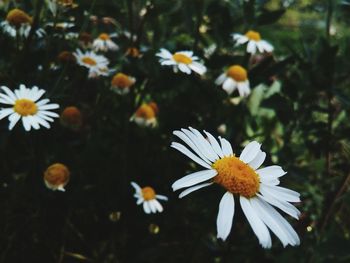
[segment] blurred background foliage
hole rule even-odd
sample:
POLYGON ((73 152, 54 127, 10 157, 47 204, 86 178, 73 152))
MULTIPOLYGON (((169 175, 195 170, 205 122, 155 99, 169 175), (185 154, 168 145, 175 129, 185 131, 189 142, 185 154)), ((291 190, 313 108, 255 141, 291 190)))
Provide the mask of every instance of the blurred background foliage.
POLYGON ((36 25, 46 29, 47 35, 42 39, 29 38, 22 45, 4 34, 0 34, 0 84, 15 88, 21 83, 46 89, 48 98, 61 105, 60 112, 67 106, 77 106, 83 114, 83 127, 78 130, 69 129, 56 121, 52 129, 27 133, 19 126, 8 132, 6 120, 0 122, 1 187, 0 192, 0 262, 250 262, 350 262, 350 195, 348 189, 350 174, 349 158, 350 54, 350 1, 324 0, 119 0, 75 0, 75 6, 54 17, 44 1, 21 1, 1 0, 0 4, 2 21, 10 9, 18 7, 35 17, 36 25), (267 164, 280 164, 288 173, 281 183, 301 193, 302 203, 297 205, 302 212, 301 220, 292 222, 301 238, 301 246, 284 248, 275 237, 271 250, 262 249, 241 212, 237 210, 231 235, 226 242, 217 241, 215 221, 222 189, 215 187, 202 190, 182 200, 171 192, 170 185, 177 179, 194 170, 194 166, 169 147, 173 130, 189 126, 227 137, 238 154, 248 140, 259 140, 268 154, 267 164), (117 42, 121 50, 108 56, 112 69, 136 76, 137 82, 131 93, 122 98, 109 90, 111 78, 87 79, 85 69, 73 64, 59 62, 57 56, 64 50, 72 52, 79 47, 78 41, 65 39, 69 32, 90 34, 94 39, 101 32, 118 33, 117 42), (202 78, 194 75, 174 74, 171 69, 160 66, 155 54, 162 46, 172 51, 188 49, 204 59, 209 72, 202 78), (248 68, 252 94, 246 99, 227 95, 213 80, 230 64, 240 64, 248 68), (249 29, 258 30, 275 48, 274 55, 260 55, 251 60, 240 48, 235 48, 230 33, 243 33, 249 29), (154 187, 156 191, 169 197, 162 214, 146 215, 135 203, 130 180, 154 187), (72 173, 65 193, 49 191, 43 183, 43 172, 54 162, 66 163, 72 173), (159 106, 158 126, 154 129, 141 128, 128 120, 140 104, 154 100, 159 106), (49 23, 70 22, 75 26, 67 30, 44 26, 49 23), (138 58, 125 54, 130 47, 136 47, 143 57, 138 58), (113 19, 111 23, 103 23, 105 16, 113 19))

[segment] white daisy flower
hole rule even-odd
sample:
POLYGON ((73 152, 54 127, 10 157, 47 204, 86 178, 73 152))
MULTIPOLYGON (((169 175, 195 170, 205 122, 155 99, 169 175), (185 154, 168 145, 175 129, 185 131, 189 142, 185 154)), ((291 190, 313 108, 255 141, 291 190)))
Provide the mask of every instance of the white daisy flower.
POLYGON ((136 79, 123 73, 117 73, 113 78, 111 82, 111 89, 115 92, 120 95, 124 95, 129 93, 131 87, 136 81, 136 79))
POLYGON ((76 59, 78 64, 89 69, 89 73, 88 78, 92 78, 100 76, 108 76, 110 72, 108 68, 109 60, 105 57, 101 55, 98 55, 92 51, 87 51, 84 53, 79 49, 77 49, 75 53, 73 53, 76 59))
MULTIPOLYGON (((29 36, 32 26, 32 18, 28 14, 23 11, 19 9, 13 9, 8 12, 8 13, 5 21, 1 22, 0 26, 4 32, 14 38, 18 36, 25 38, 29 36)), ((41 37, 42 37, 46 34, 45 30, 44 30, 40 28, 35 31, 36 36, 41 37)))
POLYGON ((138 125, 142 127, 149 127, 153 128, 156 127, 157 123, 157 116, 159 111, 158 106, 155 102, 151 102, 149 103, 145 103, 140 106, 133 115, 130 119, 130 121, 133 121, 138 125))
POLYGON ((93 47, 96 52, 100 51, 103 52, 111 51, 115 51, 119 49, 118 45, 114 43, 110 38, 114 36, 105 33, 101 33, 93 42, 93 47))
POLYGON ((188 187, 178 196, 181 198, 192 192, 215 183, 221 185, 226 191, 220 202, 217 220, 217 237, 226 240, 231 230, 235 207, 234 195, 238 198, 242 209, 253 231, 258 238, 261 245, 265 248, 271 248, 271 239, 268 228, 281 240, 283 246, 292 245, 292 246, 299 245, 300 241, 298 235, 287 221, 280 214, 273 206, 278 208, 298 220, 300 213, 290 202, 300 202, 300 194, 294 191, 278 186, 280 177, 286 174, 280 166, 274 165, 259 169, 266 157, 266 153, 260 150, 261 145, 255 141, 248 144, 244 149, 239 157, 235 156, 228 141, 220 137, 216 140, 211 134, 205 131, 207 139, 196 129, 191 128, 178 131, 174 131, 174 135, 183 140, 188 147, 176 142, 172 142, 171 146, 185 155, 198 164, 206 169, 186 176, 176 181, 172 186, 174 191, 188 187))
POLYGON ((161 65, 172 66, 175 73, 179 70, 184 73, 189 74, 193 71, 201 75, 203 75, 206 71, 207 70, 205 66, 197 61, 199 58, 195 56, 193 56, 193 52, 191 51, 182 51, 176 52, 172 54, 167 50, 162 48, 159 53, 156 54, 156 56, 160 57, 160 61, 161 65))
POLYGON ((9 108, 4 108, 0 110, 0 120, 8 116, 9 124, 9 130, 12 130, 16 124, 21 118, 24 127, 26 131, 30 131, 32 127, 36 130, 43 126, 48 129, 50 128, 49 122, 53 122, 55 117, 56 118, 60 116, 56 113, 49 110, 51 110, 60 108, 58 104, 48 104, 50 99, 45 99, 39 100, 46 91, 41 89, 35 86, 30 89, 25 87, 23 84, 13 92, 7 87, 1 85, 1 88, 4 93, 0 93, 0 103, 10 105, 12 106, 9 108))
POLYGON ((162 200, 167 201, 168 199, 166 196, 162 195, 158 195, 152 187, 148 186, 141 188, 137 183, 133 182, 131 182, 131 184, 134 188, 136 192, 135 192, 134 196, 137 200, 137 205, 143 204, 143 206, 144 212, 148 214, 153 213, 161 212, 163 211, 163 207, 162 206, 158 200, 162 200))
POLYGON ((251 54, 255 54, 258 52, 262 53, 265 52, 272 52, 274 49, 272 45, 266 41, 261 39, 261 34, 255 31, 249 30, 245 35, 234 33, 236 34, 232 34, 234 41, 236 41, 237 45, 241 45, 247 43, 247 52, 251 54))
POLYGON ((232 65, 234 66, 230 66, 226 72, 221 74, 216 80, 215 83, 217 85, 222 85, 222 88, 230 95, 237 89, 241 97, 245 97, 249 95, 250 93, 250 87, 246 69, 238 65, 232 65))

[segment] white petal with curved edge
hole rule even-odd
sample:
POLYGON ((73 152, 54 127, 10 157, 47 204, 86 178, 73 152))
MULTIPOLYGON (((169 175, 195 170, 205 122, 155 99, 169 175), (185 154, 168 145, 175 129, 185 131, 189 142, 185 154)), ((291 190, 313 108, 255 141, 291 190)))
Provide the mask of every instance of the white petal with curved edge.
POLYGON ((186 148, 186 147, 179 143, 173 142, 171 145, 171 147, 176 149, 185 155, 198 164, 206 168, 211 169, 211 166, 192 153, 191 151, 186 148))
POLYGON ((168 201, 168 197, 167 197, 163 195, 156 195, 156 199, 167 201, 168 201))
POLYGON ((228 156, 233 155, 233 151, 231 145, 226 139, 219 137, 219 139, 221 143, 221 147, 224 154, 224 156, 228 156))
POLYGON ((266 226, 262 221, 258 215, 253 209, 250 202, 246 197, 240 196, 240 202, 243 212, 245 215, 253 231, 258 238, 259 239, 259 243, 265 248, 270 248, 271 246, 271 237, 269 232, 266 226))
POLYGON ((137 193, 141 193, 141 188, 137 183, 132 181, 131 183, 130 183, 137 193))
POLYGON ((212 170, 205 170, 192 173, 174 182, 172 186, 174 192, 175 191, 185 187, 189 187, 208 180, 216 176, 218 171, 210 169, 212 170))
POLYGON ((222 158, 224 155, 221 147, 216 139, 209 133, 205 131, 204 132, 207 136, 210 143, 213 149, 216 153, 218 156, 222 158))
POLYGON ((259 191, 264 195, 266 194, 269 195, 269 194, 277 199, 292 202, 300 202, 300 194, 297 192, 283 187, 277 186, 273 186, 262 184, 261 183, 259 191))
POLYGON ((34 95, 33 95, 32 99, 34 102, 41 98, 42 96, 45 92, 45 90, 42 89, 38 90, 38 92, 34 95))
POLYGON ((49 104, 45 105, 39 106, 39 110, 47 110, 58 109, 59 107, 59 105, 57 104, 49 104))
POLYGON ((139 198, 136 203, 138 205, 142 204, 144 201, 144 199, 143 198, 139 198))
POLYGON ((165 60, 161 62, 160 61, 161 65, 168 65, 166 66, 172 65, 176 65, 177 63, 175 61, 171 60, 165 60))
POLYGON ((250 162, 256 157, 260 150, 261 144, 255 141, 253 141, 246 145, 241 154, 239 158, 241 160, 246 163, 248 163, 250 162))
POLYGON ((58 118, 59 116, 57 113, 44 110, 39 110, 40 113, 51 117, 58 118))
POLYGON ((234 197, 233 196, 230 192, 226 192, 223 196, 220 202, 219 206, 219 210, 217 218, 217 238, 220 238, 225 241, 227 238, 231 230, 232 226, 235 207, 234 197))
POLYGON ((9 118, 10 123, 9 124, 9 130, 12 130, 13 128, 17 123, 20 120, 21 116, 17 113, 16 112, 12 114, 9 118))
POLYGON ((189 127, 189 128, 195 136, 197 136, 196 140, 201 146, 205 153, 205 154, 210 161, 213 162, 220 158, 219 157, 214 150, 211 145, 205 137, 197 130, 191 127, 189 127))
POLYGON ((39 116, 37 113, 36 118, 39 124, 43 126, 48 129, 50 129, 51 126, 50 125, 45 119, 45 118, 40 116, 40 114, 39 116))
POLYGON ((182 63, 178 64, 178 66, 179 70, 183 72, 183 73, 190 74, 191 74, 191 69, 186 65, 182 63))
POLYGON ((199 184, 195 186, 187 188, 187 189, 180 193, 179 198, 182 198, 195 191, 208 186, 214 184, 212 183, 202 183, 204 184, 199 184))
POLYGON ((27 117, 25 116, 23 117, 22 118, 22 122, 24 127, 26 131, 30 131, 31 129, 31 125, 27 117))
POLYGON ((150 214, 151 213, 151 209, 149 205, 149 202, 148 201, 144 201, 143 204, 143 208, 145 213, 150 214))
POLYGON ((151 200, 149 201, 145 201, 148 202, 150 208, 152 213, 156 213, 157 211, 153 201, 155 200, 151 200))
POLYGON ((266 157, 266 153, 261 151, 260 151, 254 159, 248 163, 249 165, 250 166, 255 170, 259 168, 263 163, 266 157))
POLYGON ((271 181, 276 179, 286 174, 286 173, 282 168, 282 167, 275 165, 271 166, 259 169, 256 171, 262 181, 271 181))
POLYGON ((2 93, 0 93, 0 102, 4 104, 10 105, 14 105, 15 104, 15 100, 14 100, 10 97, 9 96, 2 93))
POLYGON ((207 70, 207 68, 203 65, 198 62, 192 62, 192 63, 188 65, 192 70, 201 75, 205 73, 207 70))
POLYGON ((157 211, 158 209, 158 212, 162 212, 163 211, 163 207, 160 203, 159 201, 155 200, 153 200, 153 204, 157 211))
POLYGON ((235 89, 236 87, 236 82, 231 78, 227 78, 224 82, 222 88, 226 91, 228 95, 231 95, 235 89))
POLYGON ((227 78, 226 73, 222 73, 215 81, 215 84, 218 85, 222 85, 226 79, 227 78))
POLYGON ((266 41, 265 40, 261 40, 261 42, 263 49, 267 52, 272 52, 274 49, 272 45, 266 41))
POLYGON ((255 41, 249 41, 247 47, 247 52, 251 54, 255 54, 257 50, 257 46, 255 41))
POLYGON ((291 216, 296 219, 299 219, 300 213, 300 211, 295 207, 291 204, 289 202, 277 199, 269 195, 263 195, 257 194, 257 196, 270 204, 280 209, 291 216))
POLYGON ((0 120, 4 118, 13 113, 14 113, 14 112, 13 108, 6 108, 8 109, 4 109, 0 110, 0 120))
POLYGON ((7 87, 5 86, 1 86, 1 88, 13 101, 17 100, 17 98, 13 92, 7 87))

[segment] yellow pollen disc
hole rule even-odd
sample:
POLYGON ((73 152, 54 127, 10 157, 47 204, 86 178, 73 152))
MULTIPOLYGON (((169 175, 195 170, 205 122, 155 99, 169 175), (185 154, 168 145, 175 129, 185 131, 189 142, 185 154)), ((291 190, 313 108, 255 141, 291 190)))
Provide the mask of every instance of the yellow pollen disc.
POLYGON ((229 156, 218 160, 214 163, 212 167, 216 170, 218 174, 214 177, 213 181, 218 184, 224 187, 228 191, 234 194, 238 194, 248 198, 254 197, 259 190, 260 183, 258 174, 248 165, 243 162, 238 158, 234 156, 229 156))
POLYGON ((156 194, 153 188, 148 186, 141 189, 141 190, 143 198, 147 201, 155 199, 156 195, 156 194))
POLYGON ((242 82, 247 80, 247 71, 242 67, 238 65, 233 65, 227 70, 226 74, 233 79, 238 82, 242 82))
POLYGON ((111 83, 112 85, 117 87, 124 88, 130 87, 133 83, 132 79, 128 76, 125 74, 121 73, 117 73, 113 78, 111 83))
POLYGON ((18 113, 19 115, 23 116, 34 115, 37 113, 38 109, 37 105, 31 100, 27 99, 19 99, 18 101, 17 99, 14 105, 14 111, 18 113))
POLYGON ((249 30, 245 35, 248 39, 256 41, 260 41, 261 40, 261 36, 260 33, 257 32, 252 30, 249 30))
POLYGON ((106 41, 110 39, 109 35, 105 33, 103 33, 99 35, 99 39, 100 39, 104 41, 106 41))
POLYGON ((182 63, 187 65, 192 63, 192 59, 189 57, 183 54, 179 53, 176 53, 173 55, 173 59, 178 63, 182 63))
POLYGON ((68 168, 64 165, 60 163, 56 163, 48 167, 44 174, 44 180, 50 184, 50 185, 57 186, 64 185, 68 183, 70 176, 70 172, 68 168))
POLYGON ((32 22, 32 18, 27 14, 23 11, 19 9, 12 9, 7 15, 6 20, 11 24, 15 26, 19 26, 23 24, 29 23, 30 25, 32 22))
POLYGON ((95 60, 90 57, 83 57, 82 60, 83 63, 91 66, 95 66, 97 63, 95 60))
POLYGON ((156 113, 155 112, 153 108, 147 104, 144 104, 140 106, 135 113, 135 116, 140 118, 147 119, 147 120, 155 118, 156 113))

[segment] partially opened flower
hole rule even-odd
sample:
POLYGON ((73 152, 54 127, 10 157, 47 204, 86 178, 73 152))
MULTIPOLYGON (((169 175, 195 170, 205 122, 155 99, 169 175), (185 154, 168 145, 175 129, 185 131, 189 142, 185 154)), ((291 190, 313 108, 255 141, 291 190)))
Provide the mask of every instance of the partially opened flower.
POLYGON ((130 89, 130 88, 136 81, 136 79, 123 73, 117 73, 113 78, 111 82, 111 89, 118 94, 123 95, 129 93, 130 89))
POLYGON ((111 39, 111 37, 114 35, 110 35, 106 33, 101 33, 93 42, 93 46, 94 50, 98 52, 99 51, 105 52, 110 51, 115 51, 119 49, 118 45, 114 43, 111 39))
POLYGON ((245 35, 239 34, 238 33, 232 34, 234 41, 236 41, 237 45, 242 45, 247 43, 247 48, 246 50, 248 53, 255 54, 258 52, 262 53, 265 52, 272 52, 274 48, 271 44, 266 41, 262 39, 260 33, 257 32, 252 30, 249 30, 245 35))
POLYGON ((51 101, 49 99, 45 99, 39 100, 46 91, 41 89, 35 86, 30 89, 25 87, 23 84, 13 92, 7 87, 3 86, 1 88, 4 93, 0 93, 0 103, 12 106, 9 108, 4 108, 0 110, 0 120, 8 116, 9 124, 9 130, 12 130, 16 124, 21 118, 24 127, 26 131, 30 131, 32 127, 37 130, 42 126, 49 129, 50 127, 49 122, 53 122, 55 117, 56 118, 60 116, 56 113, 49 110, 60 108, 58 104, 47 104, 51 101))
POLYGON ((70 172, 68 168, 63 164, 59 163, 55 163, 48 167, 44 173, 44 182, 47 188, 48 188, 54 191, 58 190, 59 191, 65 191, 64 187, 68 184, 70 177, 70 172))
POLYGON ((239 65, 232 65, 234 66, 230 66, 226 72, 221 74, 216 80, 215 83, 217 85, 222 85, 222 87, 229 95, 233 93, 237 88, 238 91, 240 96, 243 97, 248 96, 250 93, 250 89, 249 82, 246 69, 245 69, 239 65))
POLYGON ((81 50, 77 49, 75 53, 73 53, 76 59, 78 64, 84 67, 89 69, 89 73, 88 76, 90 78, 94 78, 100 76, 108 76, 109 74, 108 63, 109 65, 109 60, 105 57, 101 55, 98 55, 92 51, 86 51, 84 54, 81 50))
MULTIPOLYGON (((15 38, 17 36, 24 37, 28 37, 31 30, 32 22, 33 24, 33 19, 28 14, 23 11, 19 9, 16 8, 11 10, 8 13, 5 21, 1 22, 1 26, 4 32, 11 36, 15 38)), ((45 31, 41 28, 40 28, 35 31, 36 36, 41 37, 45 36, 45 31)))
POLYGON ((171 53, 167 50, 162 48, 159 53, 155 54, 159 57, 160 57, 160 61, 161 65, 172 66, 175 73, 179 70, 184 73, 189 74, 193 71, 201 75, 202 75, 207 71, 206 67, 202 64, 198 62, 199 58, 197 56, 193 56, 193 52, 191 51, 182 51, 176 52, 173 54, 171 53))
POLYGON ((131 118, 131 121, 133 121, 137 124, 142 127, 155 127, 157 124, 157 122, 158 108, 157 104, 154 102, 150 102, 152 103, 145 103, 143 104, 139 107, 131 118))
POLYGON ((158 195, 152 187, 148 186, 142 188, 136 183, 131 181, 131 185, 134 187, 135 191, 134 197, 137 199, 137 205, 143 204, 143 206, 144 212, 148 214, 153 213, 161 212, 163 211, 163 207, 162 206, 158 200, 162 200, 167 201, 168 199, 166 196, 162 195, 158 195))
POLYGON ((179 195, 180 199, 192 192, 215 183, 223 187, 226 191, 220 202, 217 220, 217 237, 226 240, 231 230, 235 207, 235 197, 238 198, 242 209, 253 231, 258 238, 261 245, 265 248, 271 248, 271 240, 269 229, 281 240, 283 246, 292 245, 292 246, 299 245, 300 241, 297 234, 288 222, 280 214, 273 206, 278 208, 298 220, 300 213, 290 202, 300 202, 300 196, 297 192, 278 186, 280 177, 286 174, 280 166, 274 165, 259 169, 265 159, 266 153, 260 150, 261 145, 255 141, 249 143, 237 158, 233 152, 230 143, 226 140, 220 137, 216 139, 209 133, 204 131, 206 138, 196 129, 190 128, 179 131, 174 131, 174 135, 183 140, 188 147, 174 141, 171 146, 187 156, 193 161, 205 168, 205 170, 199 171, 186 176, 176 181, 172 186, 174 191, 183 188, 188 188, 179 195))

